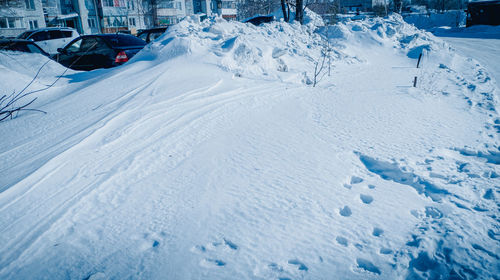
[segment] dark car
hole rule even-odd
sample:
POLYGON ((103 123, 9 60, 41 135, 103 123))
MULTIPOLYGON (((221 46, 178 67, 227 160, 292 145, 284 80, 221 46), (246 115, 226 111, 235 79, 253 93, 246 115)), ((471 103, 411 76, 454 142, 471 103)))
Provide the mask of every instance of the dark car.
POLYGON ((142 30, 138 32, 137 37, 147 42, 148 43, 155 40, 157 38, 164 34, 168 27, 156 27, 158 28, 154 28, 142 30))
POLYGON ((100 68, 111 68, 122 64, 126 62, 131 58, 145 46, 146 42, 132 35, 120 34, 99 34, 97 35, 86 35, 78 37, 69 43, 63 48, 58 49, 58 54, 54 57, 56 61, 67 67, 76 70, 92 70, 100 68))
POLYGON ((0 51, 5 50, 10 51, 14 51, 32 53, 37 53, 41 54, 45 56, 49 56, 48 54, 32 41, 28 40, 14 39, 0 39, 0 51))
POLYGON ((256 26, 258 26, 264 23, 269 23, 275 20, 273 15, 259 15, 251 18, 247 19, 242 22, 246 23, 250 23, 256 26))

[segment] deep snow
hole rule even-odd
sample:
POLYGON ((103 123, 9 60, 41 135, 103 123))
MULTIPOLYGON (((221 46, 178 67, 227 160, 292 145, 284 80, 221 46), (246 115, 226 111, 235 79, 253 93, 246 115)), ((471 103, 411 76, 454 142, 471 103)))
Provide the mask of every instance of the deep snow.
MULTIPOLYGON (((116 69, 68 73, 56 87, 37 93, 41 101, 35 105, 49 114, 23 113, 17 118, 0 124, 0 191, 0 278, 75 279, 296 279, 493 278, 499 275, 499 248, 498 197, 500 152, 498 146, 499 128, 497 86, 487 70, 474 60, 457 54, 448 44, 393 17, 386 19, 374 19, 321 28, 276 22, 259 27, 216 19, 200 23, 193 20, 183 21, 137 55, 130 63, 116 69), (327 45, 332 48, 332 67, 315 88, 311 86, 315 64, 327 45), (415 68, 421 50, 425 51, 420 69, 415 68), (419 78, 416 89, 411 87, 415 75, 419 78), (319 35, 329 36, 329 46, 319 35)), ((18 69, 4 67, 1 84, 19 90, 26 80, 16 80, 18 69)), ((55 67, 52 78, 61 71, 55 67)))

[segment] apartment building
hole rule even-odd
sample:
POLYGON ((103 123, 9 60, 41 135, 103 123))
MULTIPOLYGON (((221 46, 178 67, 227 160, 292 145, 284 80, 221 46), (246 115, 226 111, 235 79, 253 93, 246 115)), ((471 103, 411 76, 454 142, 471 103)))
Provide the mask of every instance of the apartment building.
POLYGON ((82 34, 111 33, 123 31, 129 31, 134 34, 141 29, 175 24, 188 15, 199 14, 203 16, 212 16, 217 15, 230 20, 236 19, 236 0, 0 0, 0 36, 9 37, 14 37, 27 30, 50 26, 72 27, 82 34))
POLYGON ((347 11, 370 11, 374 6, 379 5, 384 5, 386 1, 382 0, 341 0, 340 3, 341 7, 347 11))
POLYGON ((0 37, 15 37, 25 31, 31 29, 40 28, 46 26, 44 18, 41 0, 0 0, 0 37))
POLYGON ((225 1, 217 0, 193 0, 193 14, 204 14, 208 16, 217 15, 221 16, 226 19, 230 19, 235 20, 237 14, 236 5, 236 1, 232 0, 223 0, 225 1))

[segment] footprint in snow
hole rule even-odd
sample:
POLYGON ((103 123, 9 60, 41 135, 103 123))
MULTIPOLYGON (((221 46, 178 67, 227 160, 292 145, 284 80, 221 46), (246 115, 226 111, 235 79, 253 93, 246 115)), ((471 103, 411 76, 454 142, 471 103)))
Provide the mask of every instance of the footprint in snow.
POLYGON ((365 271, 366 271, 380 275, 381 273, 380 269, 371 262, 368 260, 361 258, 357 258, 357 264, 359 268, 365 271))
POLYGON ((372 203, 374 199, 373 198, 371 195, 361 194, 360 193, 360 197, 361 201, 365 204, 369 204, 372 203))
POLYGON ((443 214, 438 208, 430 206, 426 206, 428 207, 425 207, 425 214, 428 218, 429 217, 436 219, 439 219, 443 217, 443 214))
POLYGON ((348 240, 345 238, 341 236, 337 236, 336 239, 336 240, 339 244, 344 246, 347 247, 348 245, 348 240))
POLYGON ((344 217, 348 217, 352 215, 352 212, 349 206, 343 206, 345 207, 339 210, 340 215, 344 217))
POLYGON ((489 200, 493 200, 495 199, 495 195, 493 191, 493 188, 492 190, 491 188, 487 190, 483 196, 483 198, 489 200))
POLYGON ((379 252, 381 253, 379 254, 387 255, 392 253, 393 251, 391 249, 387 248, 381 248, 379 252))
POLYGON ((381 236, 384 232, 384 230, 380 228, 376 227, 373 230, 372 235, 376 237, 377 237, 381 236))
POLYGON ((226 266, 227 263, 223 260, 215 256, 225 252, 233 252, 239 249, 238 245, 226 238, 222 238, 222 240, 209 243, 206 245, 198 245, 194 246, 191 250, 192 252, 202 254, 208 256, 200 261, 200 266, 208 268, 213 268, 222 267, 226 266))
POLYGON ((226 265, 226 264, 224 261, 217 259, 204 258, 200 263, 200 265, 207 268, 211 268, 222 267, 226 265))
POLYGON ((217 241, 209 243, 206 245, 197 245, 192 248, 192 251, 203 253, 209 251, 225 250, 226 251, 234 251, 238 250, 239 247, 233 242, 228 239, 224 238, 220 241, 217 241))
POLYGON ((297 266, 297 269, 301 271, 308 271, 308 267, 303 263, 300 261, 296 259, 293 259, 288 261, 289 264, 297 266))
POLYGON ((356 176, 352 176, 354 177, 351 177, 351 182, 349 183, 354 184, 358 184, 364 181, 362 178, 356 176))
POLYGON ((144 251, 152 249, 153 250, 157 250, 161 247, 163 239, 167 236, 165 232, 160 232, 159 234, 155 233, 144 233, 143 236, 143 240, 141 243, 140 248, 143 252, 144 251))

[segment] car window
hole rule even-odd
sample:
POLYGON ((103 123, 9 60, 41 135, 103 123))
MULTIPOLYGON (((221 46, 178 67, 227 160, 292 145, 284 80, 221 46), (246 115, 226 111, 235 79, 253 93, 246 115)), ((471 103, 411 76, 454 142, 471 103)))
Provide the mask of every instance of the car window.
POLYGON ((15 42, 11 42, 9 43, 0 45, 0 50, 17 51, 24 52, 28 52, 28 50, 25 45, 20 43, 15 42))
POLYGON ((131 35, 123 35, 121 36, 116 36, 109 38, 108 39, 108 40, 111 44, 114 47, 135 46, 142 46, 146 45, 146 42, 138 38, 131 35))
POLYGON ((96 43, 97 43, 93 49, 93 52, 96 53, 105 53, 111 50, 110 49, 110 48, 102 38, 95 37, 94 40, 95 38, 96 43))
POLYGON ((43 54, 42 50, 33 44, 27 44, 26 47, 29 51, 29 52, 34 53, 38 53, 43 54))
POLYGON ((42 41, 47 40, 49 39, 47 31, 39 31, 41 32, 37 32, 31 35, 30 39, 33 39, 35 41, 42 41))
POLYGON ((160 31, 161 32, 155 32, 150 34, 150 41, 152 41, 156 39, 162 35, 164 34, 164 33, 160 31))
POLYGON ((85 37, 87 38, 83 38, 83 40, 80 46, 80 52, 88 52, 92 50, 95 50, 97 46, 99 43, 95 37, 85 37))
POLYGON ((146 32, 139 34, 138 37, 139 38, 145 41, 147 40, 147 37, 148 33, 146 32))
POLYGON ((70 53, 72 53, 80 51, 80 46, 82 42, 82 40, 81 38, 77 40, 67 47, 66 46, 66 51, 70 53))
POLYGON ((59 30, 50 30, 49 32, 48 30, 49 36, 49 38, 52 39, 59 39, 63 38, 63 35, 61 31, 59 30))
POLYGON ((62 36, 65 38, 69 38, 72 37, 73 32, 71 31, 60 31, 62 32, 62 36))
POLYGON ((16 38, 20 39, 25 39, 29 37, 33 32, 34 31, 27 31, 23 33, 16 38))

